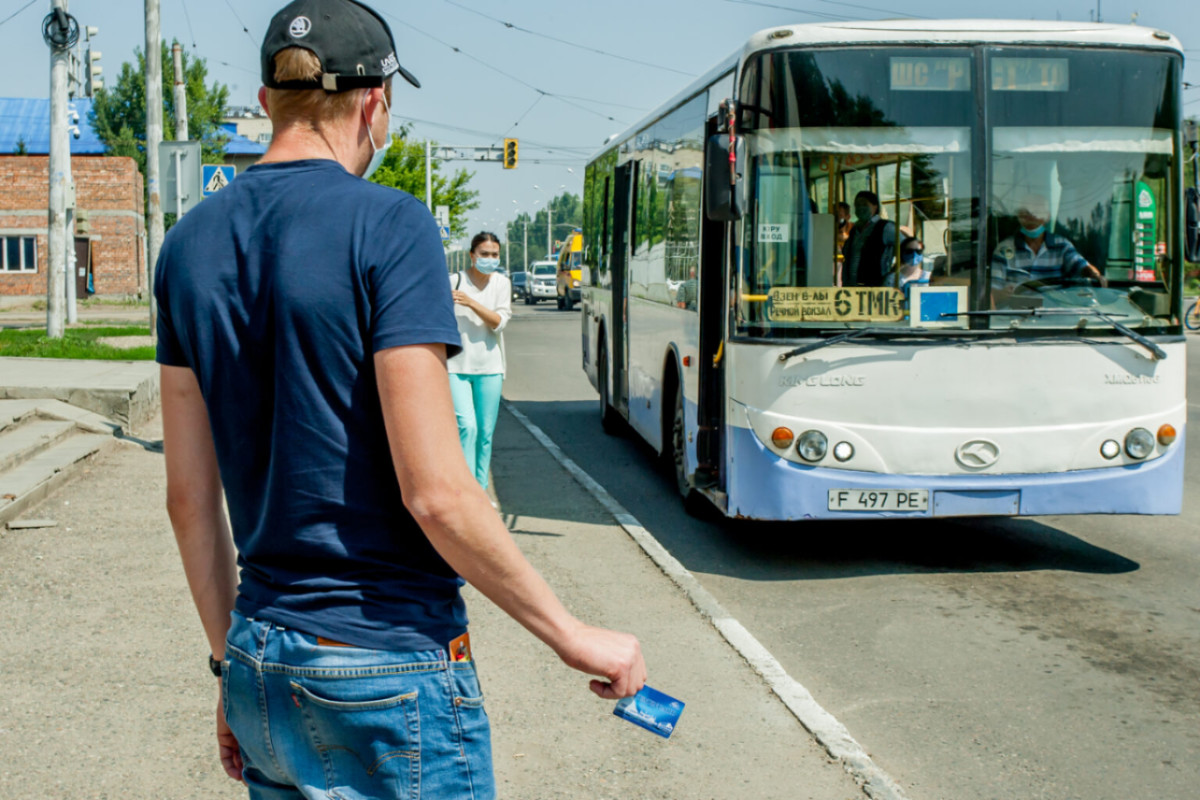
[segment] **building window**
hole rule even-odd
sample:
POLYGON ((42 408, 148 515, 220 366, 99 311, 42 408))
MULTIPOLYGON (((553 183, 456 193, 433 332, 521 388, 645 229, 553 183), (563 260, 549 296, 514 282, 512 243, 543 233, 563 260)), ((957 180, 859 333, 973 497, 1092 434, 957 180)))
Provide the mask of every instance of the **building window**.
POLYGON ((37 273, 37 242, 36 237, 28 236, 2 236, 0 240, 0 270, 9 273, 16 272, 37 273))

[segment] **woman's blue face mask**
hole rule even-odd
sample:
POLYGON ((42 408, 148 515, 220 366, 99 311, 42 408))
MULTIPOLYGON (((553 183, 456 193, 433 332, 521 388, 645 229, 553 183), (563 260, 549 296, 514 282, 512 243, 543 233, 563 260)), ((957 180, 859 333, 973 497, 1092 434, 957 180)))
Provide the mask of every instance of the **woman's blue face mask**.
POLYGON ((500 266, 500 261, 499 257, 493 258, 478 257, 475 262, 476 269, 485 274, 489 274, 495 272, 500 266))
POLYGON ((1045 226, 1044 224, 1032 229, 1021 226, 1021 231, 1023 235, 1030 239, 1035 239, 1042 235, 1045 231, 1045 226))
POLYGON ((921 251, 909 251, 904 254, 903 262, 908 265, 917 265, 922 263, 923 259, 923 255, 921 251))

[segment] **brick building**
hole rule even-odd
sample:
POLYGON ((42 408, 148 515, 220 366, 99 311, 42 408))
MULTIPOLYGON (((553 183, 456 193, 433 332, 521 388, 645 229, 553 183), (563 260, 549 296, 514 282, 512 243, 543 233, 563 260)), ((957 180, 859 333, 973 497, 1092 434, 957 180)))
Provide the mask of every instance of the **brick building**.
MULTIPOLYGON (((143 179, 132 158, 105 157, 106 147, 90 125, 91 99, 77 98, 70 100, 68 114, 74 128, 70 142, 73 181, 76 189, 76 219, 77 297, 84 298, 92 294, 113 297, 144 296, 146 288, 145 237, 145 207, 143 179)), ((0 98, 0 303, 12 296, 45 296, 47 289, 47 242, 49 187, 48 165, 50 100, 37 98, 0 98)), ((256 161, 267 150, 265 144, 248 139, 229 130, 224 161, 243 169, 256 161)))
MULTIPOLYGON (((77 296, 82 298, 92 294, 107 296, 137 296, 146 291, 143 181, 133 159, 98 156, 72 156, 72 173, 76 189, 77 296)), ((0 295, 46 295, 49 156, 0 155, 0 276, 0 295)))

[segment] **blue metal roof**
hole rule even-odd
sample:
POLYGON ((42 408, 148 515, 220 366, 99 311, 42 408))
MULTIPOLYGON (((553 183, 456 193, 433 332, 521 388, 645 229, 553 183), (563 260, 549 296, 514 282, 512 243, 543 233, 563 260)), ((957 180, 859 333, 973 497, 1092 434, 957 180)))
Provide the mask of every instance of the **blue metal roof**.
MULTIPOLYGON (((46 155, 49 151, 49 128, 50 106, 49 99, 29 98, 0 98, 0 155, 14 154, 20 141, 24 141, 26 152, 31 155, 46 155)), ((89 121, 92 102, 90 98, 77 98, 69 102, 69 109, 73 109, 78 115, 77 122, 69 111, 68 116, 72 124, 78 126, 80 138, 69 137, 72 155, 104 155, 106 147, 96 134, 89 121)), ((232 132, 223 131, 229 138, 224 152, 229 155, 260 155, 266 152, 265 146, 232 132)))
MULTIPOLYGON (((28 155, 44 155, 49 153, 49 137, 50 103, 48 98, 0 98, 0 154, 12 154, 17 150, 19 142, 23 141, 28 155)), ((68 109, 73 109, 78 115, 78 120, 68 111, 69 124, 77 125, 80 135, 79 139, 68 136, 72 155, 103 155, 107 149, 87 120, 93 102, 86 97, 69 101, 68 109)))

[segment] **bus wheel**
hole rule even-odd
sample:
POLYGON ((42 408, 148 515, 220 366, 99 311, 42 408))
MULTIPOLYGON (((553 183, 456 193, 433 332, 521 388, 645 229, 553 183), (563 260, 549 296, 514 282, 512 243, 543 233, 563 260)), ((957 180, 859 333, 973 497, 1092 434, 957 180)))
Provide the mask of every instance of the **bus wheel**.
MULTIPOLYGON (((608 373, 608 364, 605 344, 601 343, 598 348, 597 367, 598 373, 600 417, 601 425, 604 432, 610 435, 617 435, 620 431, 620 418, 611 404, 610 387, 608 373)), ((605 334, 602 330, 601 337, 605 334)))
POLYGON ((670 433, 670 443, 673 466, 677 489, 685 501, 689 498, 693 491, 686 469, 686 430, 683 403, 682 381, 676 381, 674 412, 670 433))
POLYGON ((564 295, 563 302, 563 306, 564 310, 569 311, 573 310, 574 302, 568 293, 567 295, 564 295))

